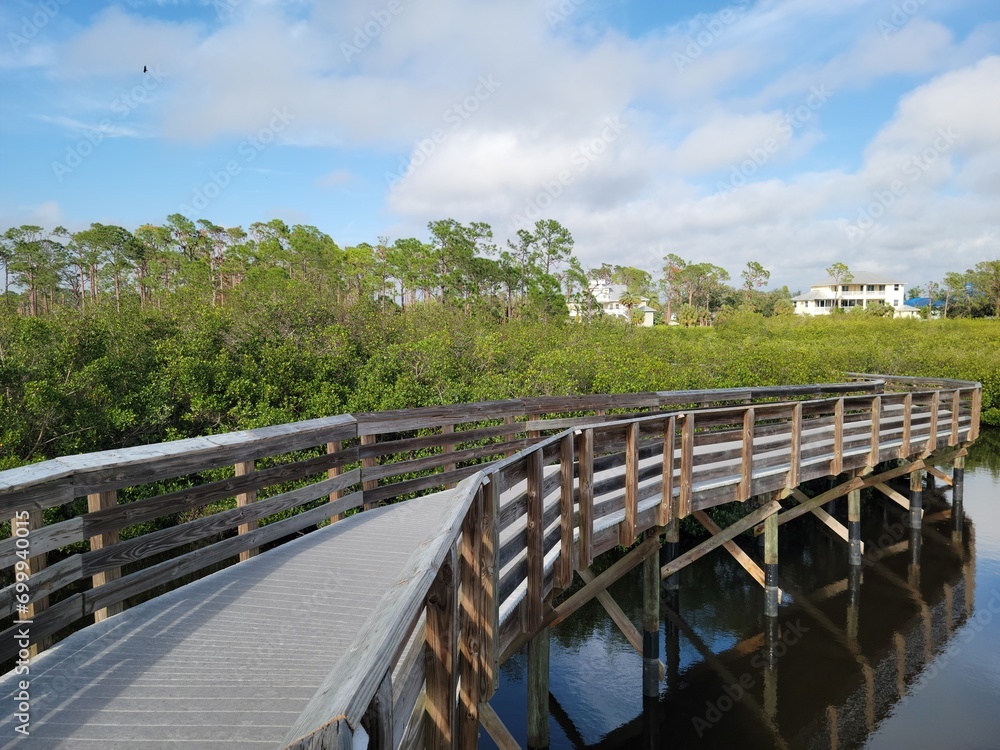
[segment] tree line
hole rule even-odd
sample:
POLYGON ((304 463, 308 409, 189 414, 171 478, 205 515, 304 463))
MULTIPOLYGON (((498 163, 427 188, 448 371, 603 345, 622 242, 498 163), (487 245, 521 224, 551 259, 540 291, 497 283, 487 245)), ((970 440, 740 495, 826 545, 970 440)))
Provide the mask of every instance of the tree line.
MULTIPOLYGON (((659 277, 640 268, 606 263, 586 270, 574 253, 574 240, 569 230, 554 219, 542 219, 500 244, 489 224, 448 219, 429 222, 427 239, 379 237, 375 243, 343 247, 313 225, 289 225, 279 219, 226 228, 206 219, 192 220, 174 213, 161 225, 146 224, 134 230, 96 223, 78 232, 27 225, 9 228, 0 237, 0 266, 3 270, 3 297, 7 308, 35 318, 59 308, 85 309, 108 301, 119 312, 127 299, 143 307, 162 306, 167 299, 181 298, 221 307, 237 287, 266 285, 278 278, 307 282, 340 303, 367 299, 403 307, 434 300, 507 320, 524 317, 565 318, 572 304, 576 320, 591 320, 604 314, 592 293, 598 283, 623 285, 627 292, 618 300, 638 321, 641 304, 654 308, 657 323, 675 320, 684 326, 706 325, 735 310, 749 310, 767 317, 794 313, 788 287, 765 291, 771 272, 757 261, 748 261, 735 284, 727 270, 712 263, 686 259, 675 253, 665 255, 659 277)), ((945 317, 1000 316, 1000 261, 985 261, 964 272, 948 272, 942 281, 910 288, 910 297, 928 295, 945 317)), ((840 285, 854 278, 844 263, 834 263, 827 271, 840 285)), ((892 314, 892 309, 857 309, 857 314, 892 314)))

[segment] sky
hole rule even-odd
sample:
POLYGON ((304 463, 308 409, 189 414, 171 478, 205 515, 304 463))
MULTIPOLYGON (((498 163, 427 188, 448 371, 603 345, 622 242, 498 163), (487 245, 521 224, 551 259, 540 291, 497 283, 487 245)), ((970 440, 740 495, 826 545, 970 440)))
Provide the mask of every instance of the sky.
POLYGON ((666 253, 726 267, 736 281, 747 261, 760 261, 771 273, 771 285, 804 291, 833 262, 918 285, 1000 256, 1000 8, 996 0, 658 0, 120 0, 4 0, 0 5, 0 228, 28 223, 79 230, 96 221, 134 228, 177 213, 229 227, 277 218, 319 227, 342 246, 414 236, 426 240, 429 220, 488 221, 500 245, 541 218, 555 218, 570 230, 585 268, 608 262, 660 272, 666 253))

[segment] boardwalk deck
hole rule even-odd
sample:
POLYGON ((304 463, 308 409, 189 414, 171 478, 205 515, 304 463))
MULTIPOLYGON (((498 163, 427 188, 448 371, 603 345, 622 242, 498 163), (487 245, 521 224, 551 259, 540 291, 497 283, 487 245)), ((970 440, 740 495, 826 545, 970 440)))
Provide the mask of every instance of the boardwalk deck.
MULTIPOLYGON (((16 742, 9 713, 0 727, 0 745, 45 750, 58 748, 185 749, 277 747, 419 545, 437 529, 452 493, 443 492, 355 516, 199 580, 72 635, 32 662, 32 719, 29 738, 16 742)), ((0 695, 13 695, 18 678, 11 673, 0 680, 0 695)))

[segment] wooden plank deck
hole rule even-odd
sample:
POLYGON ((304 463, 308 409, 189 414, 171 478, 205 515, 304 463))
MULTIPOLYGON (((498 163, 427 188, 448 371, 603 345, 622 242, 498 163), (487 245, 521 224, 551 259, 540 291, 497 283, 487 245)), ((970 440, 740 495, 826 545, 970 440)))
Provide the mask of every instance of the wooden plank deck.
MULTIPOLYGON (((9 711, 0 725, 0 737, 11 746, 43 750, 59 748, 144 748, 275 748, 354 639, 358 631, 415 551, 437 530, 453 493, 442 492, 354 516, 173 591, 77 632, 31 662, 31 737, 16 740, 9 711)), ((12 672, 0 679, 0 695, 14 695, 18 678, 12 672)))

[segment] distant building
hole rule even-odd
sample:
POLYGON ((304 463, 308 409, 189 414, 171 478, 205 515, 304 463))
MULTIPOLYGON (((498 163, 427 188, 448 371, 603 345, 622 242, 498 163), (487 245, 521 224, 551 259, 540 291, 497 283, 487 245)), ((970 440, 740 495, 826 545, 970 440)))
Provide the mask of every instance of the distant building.
POLYGON ((827 315, 836 307, 848 310, 858 307, 866 308, 873 305, 882 304, 895 308, 895 317, 919 317, 919 310, 905 302, 905 284, 885 276, 858 274, 850 282, 838 284, 831 278, 811 286, 809 292, 792 298, 794 309, 797 314, 810 316, 827 315))
MULTIPOLYGON (((627 306, 620 303, 620 299, 626 295, 627 289, 626 285, 618 284, 607 284, 599 280, 592 283, 589 289, 591 294, 606 315, 630 321, 630 312, 627 306)), ((641 304, 632 306, 631 314, 641 313, 642 317, 641 325, 648 328, 653 326, 655 310, 647 305, 651 298, 639 296, 641 304)), ((581 315, 576 302, 568 302, 569 313, 571 318, 576 318, 581 315)))

